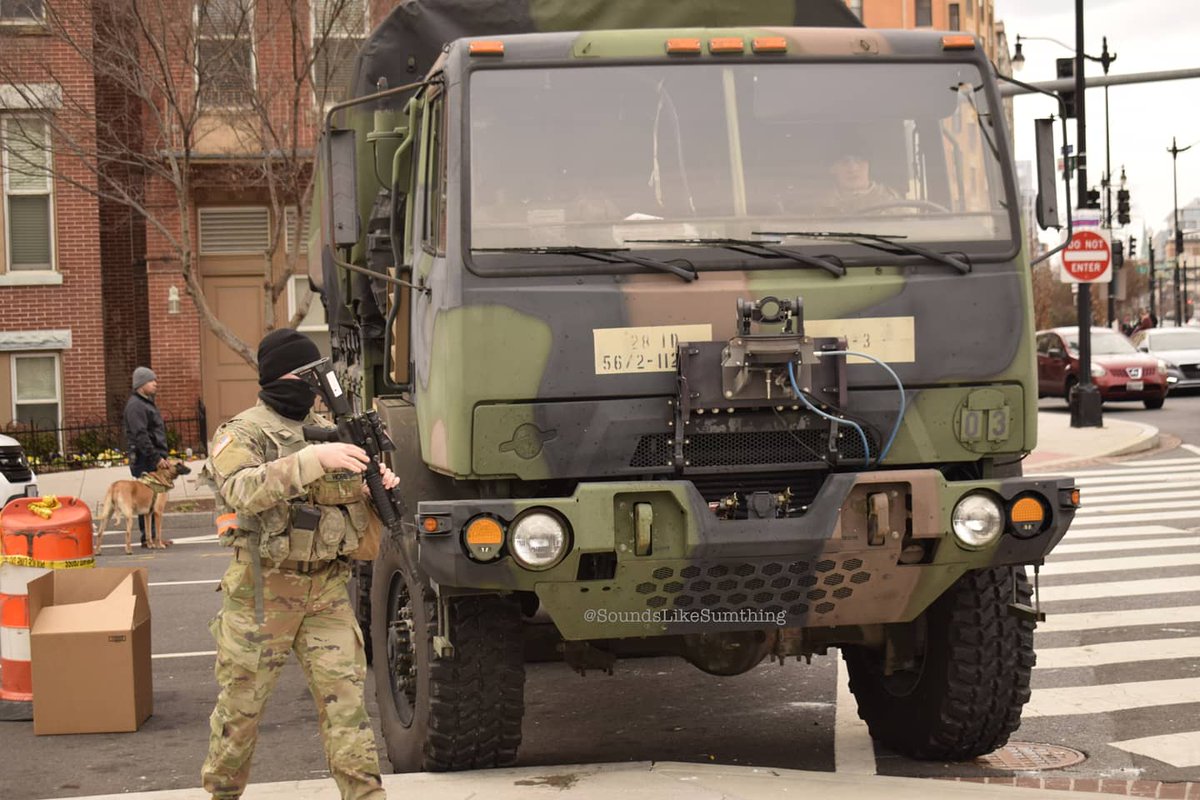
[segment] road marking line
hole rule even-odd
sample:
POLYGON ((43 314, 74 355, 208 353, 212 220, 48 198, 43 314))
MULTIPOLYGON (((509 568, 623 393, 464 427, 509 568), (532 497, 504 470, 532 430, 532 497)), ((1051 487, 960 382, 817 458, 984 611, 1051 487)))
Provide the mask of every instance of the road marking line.
POLYGON ((1196 499, 1173 501, 1172 502, 1119 504, 1113 507, 1084 505, 1077 513, 1076 518, 1110 514, 1116 509, 1124 512, 1147 511, 1168 511, 1176 509, 1200 509, 1200 498, 1196 499))
POLYGON ((1138 550, 1143 549, 1154 549, 1178 547, 1200 547, 1200 537, 1192 536, 1184 536, 1170 539, 1144 539, 1129 541, 1109 541, 1101 543, 1084 543, 1060 544, 1051 552, 1055 555, 1064 554, 1138 550))
MULTIPOLYGON (((1131 483, 1143 483, 1146 476, 1131 476, 1109 476, 1093 478, 1079 477, 1074 478, 1078 488, 1084 489, 1093 486, 1127 485, 1131 483)), ((1177 482, 1194 481, 1200 478, 1200 470, 1173 470, 1168 472, 1156 473, 1151 476, 1158 482, 1177 482)))
POLYGON ((1069 561, 1050 560, 1042 568, 1041 574, 1053 576, 1122 570, 1127 572, 1138 569, 1155 569, 1167 567, 1190 566, 1200 566, 1200 553, 1187 554, 1155 555, 1124 558, 1092 559, 1069 561))
POLYGON ((1125 475, 1135 476, 1162 472, 1189 466, 1200 470, 1200 459, 1194 458, 1181 458, 1139 462, 1140 466, 1131 466, 1117 467, 1105 469, 1068 471, 1069 476, 1077 478, 1106 477, 1125 475))
POLYGON ((1158 513, 1136 514, 1114 514, 1110 516, 1095 518, 1085 517, 1081 519, 1077 518, 1072 524, 1072 529, 1081 526, 1104 525, 1112 525, 1126 523, 1137 523, 1170 520, 1200 520, 1200 511, 1193 509, 1184 509, 1179 511, 1171 511, 1158 513))
MULTIPOLYGON (((200 536, 182 537, 172 539, 173 544, 198 544, 216 542, 218 537, 214 534, 200 536)), ((124 548, 123 540, 121 543, 113 544, 103 544, 101 548, 113 549, 124 548)), ((131 547, 137 548, 140 546, 136 540, 131 543, 131 547)))
POLYGON ((1062 541, 1071 542, 1081 538, 1098 538, 1135 537, 1178 534, 1188 534, 1194 532, 1182 528, 1158 525, 1118 527, 1110 529, 1081 531, 1077 533, 1071 530, 1062 541))
POLYGON ((204 585, 219 584, 222 579, 207 579, 205 580, 193 580, 173 581, 149 582, 148 586, 152 587, 161 586, 192 585, 204 585))
POLYGON ((1200 657, 1200 637, 1114 642, 1072 647, 1037 649, 1037 669, 1053 669, 1083 667, 1094 667, 1103 665, 1200 657))
POLYGON ((1101 501, 1112 495, 1135 490, 1142 491, 1177 490, 1186 488, 1192 485, 1194 481, 1200 484, 1200 478, 1178 481, 1171 480, 1143 482, 1139 481, 1133 481, 1112 485, 1079 487, 1085 503, 1092 499, 1097 499, 1101 501))
POLYGON ((857 703, 849 688, 848 670, 842 658, 835 657, 837 676, 837 703, 835 713, 835 771, 843 774, 876 775, 876 768, 874 745, 866 725, 857 715, 857 703))
POLYGON ((1182 447, 1196 454, 1200 455, 1200 446, 1189 444, 1183 444, 1182 447))
POLYGON ((1023 718, 1057 716, 1090 715, 1157 706, 1175 705, 1200 696, 1200 678, 1175 679, 1034 690, 1030 702, 1024 707, 1023 718))
POLYGON ((194 657, 215 656, 217 651, 200 651, 176 653, 153 654, 151 659, 164 659, 187 658, 194 657))
POLYGON ((1039 594, 1042 602, 1052 602, 1162 594, 1174 594, 1192 592, 1200 592, 1200 575, 1177 578, 1171 578, 1053 586, 1040 587, 1039 594))
MULTIPOLYGON (((1087 502, 1079 511, 1083 512, 1098 506, 1123 505, 1131 501, 1157 501, 1186 500, 1200 498, 1200 491, 1192 490, 1187 491, 1153 492, 1144 491, 1149 487, 1136 487, 1140 491, 1124 494, 1102 494, 1098 496, 1095 492, 1089 491, 1086 496, 1087 502)), ((1126 491, 1124 487, 1119 491, 1126 491)))
POLYGON ((1109 743, 1113 747, 1161 761, 1178 768, 1184 768, 1200 766, 1200 730, 1155 736, 1109 743))
POLYGON ((1174 625, 1194 623, 1200 622, 1200 606, 1184 606, 1180 607, 1155 608, 1115 611, 1093 612, 1050 615, 1047 621, 1038 625, 1037 633, 1041 634, 1145 626, 1155 626, 1162 628, 1174 625))

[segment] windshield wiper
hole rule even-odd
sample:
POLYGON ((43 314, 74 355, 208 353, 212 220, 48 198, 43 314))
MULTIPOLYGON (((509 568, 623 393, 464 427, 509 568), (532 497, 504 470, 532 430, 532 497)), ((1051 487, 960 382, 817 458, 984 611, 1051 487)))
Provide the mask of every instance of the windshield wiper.
POLYGON ((693 266, 688 262, 684 261, 687 267, 674 263, 636 256, 629 254, 629 248, 615 247, 591 247, 568 245, 559 246, 504 247, 498 248, 472 248, 473 252, 519 253, 554 255, 572 255, 604 263, 615 264, 631 263, 674 274, 689 282, 696 280, 700 276, 693 266))
POLYGON ((834 256, 813 256, 785 246, 781 246, 778 241, 767 241, 724 238, 669 238, 665 239, 627 239, 626 242, 635 243, 682 244, 706 246, 715 246, 764 258, 769 254, 785 257, 802 264, 819 268, 828 272, 836 277, 843 277, 847 272, 840 259, 834 256))
POLYGON ((753 235, 775 236, 848 241, 872 249, 893 254, 909 254, 921 256, 956 269, 960 274, 967 274, 973 270, 966 253, 942 253, 899 240, 908 238, 904 235, 851 232, 773 231, 753 231, 753 235))

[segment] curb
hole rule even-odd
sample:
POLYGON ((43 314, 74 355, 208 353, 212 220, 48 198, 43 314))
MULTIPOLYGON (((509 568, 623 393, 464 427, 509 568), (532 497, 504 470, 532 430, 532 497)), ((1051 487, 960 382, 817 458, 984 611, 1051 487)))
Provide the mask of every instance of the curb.
POLYGON ((1121 420, 1122 424, 1139 427, 1143 430, 1136 439, 1130 443, 1107 452, 1094 454, 1083 457, 1060 459, 1052 461, 1042 461, 1033 466, 1032 471, 1037 473, 1097 463, 1102 463, 1109 459, 1113 459, 1141 454, 1159 448, 1162 437, 1158 428, 1148 424, 1121 420))

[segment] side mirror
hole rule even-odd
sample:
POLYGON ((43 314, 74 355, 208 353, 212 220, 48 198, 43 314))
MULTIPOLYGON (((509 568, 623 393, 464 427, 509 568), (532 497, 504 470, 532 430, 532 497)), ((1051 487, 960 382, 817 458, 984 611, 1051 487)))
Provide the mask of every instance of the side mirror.
POLYGON ((1059 360, 1065 359, 1065 352, 1060 348, 1052 348, 1047 351, 1048 357, 1059 360))
POLYGON ((1035 125, 1038 192, 1036 203, 1036 216, 1039 226, 1043 229, 1053 228, 1058 230, 1062 226, 1059 218, 1054 147, 1053 119, 1036 119, 1035 125))

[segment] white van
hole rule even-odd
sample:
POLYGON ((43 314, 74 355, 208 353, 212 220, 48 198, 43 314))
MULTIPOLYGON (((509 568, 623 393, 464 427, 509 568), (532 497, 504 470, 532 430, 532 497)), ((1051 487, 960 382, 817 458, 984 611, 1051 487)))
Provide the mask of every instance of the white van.
POLYGON ((13 499, 26 496, 35 496, 39 494, 35 476, 30 467, 20 443, 11 437, 0 434, 0 509, 13 499))

